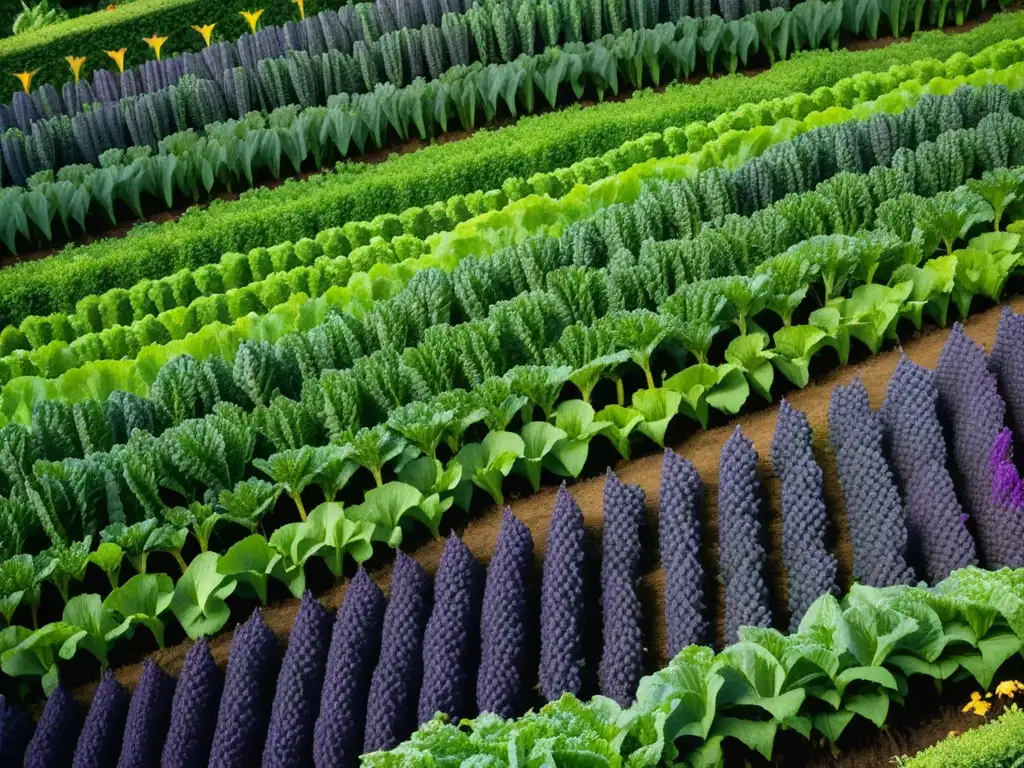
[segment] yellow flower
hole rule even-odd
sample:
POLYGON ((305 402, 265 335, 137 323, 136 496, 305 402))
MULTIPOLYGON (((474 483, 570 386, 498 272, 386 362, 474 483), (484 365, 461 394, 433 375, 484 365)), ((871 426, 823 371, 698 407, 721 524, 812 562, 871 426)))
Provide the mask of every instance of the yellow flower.
POLYGON ((1013 699, 1016 692, 1024 692, 1024 685, 1017 681, 1007 680, 998 684, 995 690, 996 694, 1002 697, 1013 699))
POLYGON ((201 26, 193 25, 192 29, 200 33, 207 47, 211 46, 211 39, 215 24, 210 24, 201 26))
POLYGON ((978 716, 985 717, 991 708, 992 704, 984 700, 978 692, 971 693, 971 701, 963 707, 962 712, 972 712, 978 716))
POLYGON ((263 8, 255 11, 241 11, 240 14, 248 23, 253 34, 255 34, 259 18, 264 13, 263 8))
POLYGON ((297 4, 299 11, 300 16, 300 20, 305 19, 304 6, 304 0, 292 0, 297 4))
POLYGON ((75 83, 79 82, 82 67, 88 58, 83 56, 84 57, 67 56, 66 59, 73 73, 75 83))
POLYGON ((112 59, 117 64, 119 71, 123 73, 124 69, 124 60, 127 49, 125 47, 118 50, 109 50, 105 51, 106 55, 112 59))
POLYGON ((18 73, 14 75, 21 83, 25 93, 29 93, 32 79, 39 70, 33 70, 35 71, 18 73))
POLYGON ((160 61, 160 54, 161 48, 168 38, 165 36, 158 36, 154 35, 153 37, 143 39, 154 51, 156 60, 160 61))
POLYGON ((955 730, 952 730, 948 733, 946 738, 953 738, 959 735, 959 731, 955 730))
POLYGON ((108 4, 105 8, 106 13, 107 12, 112 12, 116 10, 116 5, 114 4, 108 4))

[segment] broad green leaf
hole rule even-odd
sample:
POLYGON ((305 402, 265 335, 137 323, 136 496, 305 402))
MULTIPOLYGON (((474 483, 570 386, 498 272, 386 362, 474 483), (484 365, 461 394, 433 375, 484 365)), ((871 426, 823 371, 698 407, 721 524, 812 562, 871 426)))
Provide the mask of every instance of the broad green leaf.
POLYGON ((190 638, 194 640, 202 636, 213 634, 223 627, 231 614, 225 601, 234 591, 237 585, 236 581, 218 572, 217 567, 220 556, 212 552, 206 552, 195 557, 176 585, 171 605, 171 609, 190 638))
POLYGON ((637 429, 651 439, 660 447, 664 447, 664 435, 672 418, 678 413, 683 398, 678 392, 665 388, 640 390, 634 393, 632 401, 632 408, 642 416, 643 420, 637 425, 637 429))
POLYGON ((346 516, 349 520, 366 522, 373 525, 373 540, 386 542, 393 547, 401 545, 403 517, 417 506, 423 498, 423 494, 413 486, 397 481, 393 481, 365 492, 364 503, 347 508, 346 516))
POLYGON ((459 486, 456 490, 456 504, 467 510, 471 493, 471 482, 489 493, 496 504, 504 504, 501 486, 503 478, 509 474, 517 459, 523 456, 525 451, 525 444, 520 436, 513 433, 492 431, 487 434, 482 442, 467 445, 455 456, 463 468, 463 475, 459 486))
POLYGON ((122 586, 112 592, 103 602, 103 607, 113 612, 120 624, 113 632, 113 636, 120 636, 128 633, 131 628, 138 624, 145 626, 151 631, 159 647, 164 648, 164 622, 161 616, 170 606, 173 599, 174 585, 170 577, 165 574, 140 574, 131 578, 122 586))
POLYGON ((258 534, 253 534, 232 545, 217 563, 217 573, 234 579, 244 590, 257 598, 262 605, 266 605, 267 595, 267 583, 272 569, 280 555, 276 553, 264 537, 258 534))
POLYGON ((102 542, 98 548, 89 555, 89 562, 100 568, 106 574, 112 590, 118 587, 120 568, 124 553, 119 545, 111 542, 102 542))
POLYGON ((629 442, 630 435, 644 421, 644 416, 635 409, 612 404, 606 407, 595 416, 598 420, 609 425, 602 432, 611 442, 622 457, 628 459, 631 453, 629 442))
POLYGON ((523 455, 517 459, 513 468, 517 472, 525 476, 529 481, 534 491, 539 490, 541 475, 542 463, 547 455, 551 452, 556 443, 565 440, 567 436, 566 432, 547 422, 537 421, 526 424, 521 431, 520 435, 523 440, 524 448, 523 455))

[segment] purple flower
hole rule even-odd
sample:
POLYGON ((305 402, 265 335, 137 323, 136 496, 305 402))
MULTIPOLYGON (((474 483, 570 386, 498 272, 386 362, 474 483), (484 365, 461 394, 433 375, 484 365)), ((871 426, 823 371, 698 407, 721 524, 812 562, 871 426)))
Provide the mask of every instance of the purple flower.
POLYGON ((1024 315, 1015 314, 1010 307, 1004 306, 993 347, 987 363, 989 370, 995 375, 999 390, 1007 406, 1007 415, 1016 434, 1024 434, 1024 315))
POLYGON ((116 768, 154 768, 158 766, 171 715, 171 706, 175 688, 174 681, 150 658, 145 663, 138 683, 131 697, 128 707, 120 757, 116 768))
POLYGON ((521 714, 527 687, 525 679, 526 672, 529 574, 532 566, 533 541, 529 530, 507 507, 486 577, 481 618, 481 662, 477 679, 476 700, 478 711, 493 713, 503 717, 513 717, 521 714))
POLYGON ((74 768, 104 768, 114 764, 120 753, 129 702, 129 694, 123 686, 117 682, 112 673, 108 669, 104 674, 96 691, 77 744, 73 762, 74 768))
POLYGON ((659 539, 661 564, 665 571, 665 617, 668 639, 668 654, 671 658, 688 645, 708 642, 709 626, 706 616, 705 595, 705 571, 702 563, 700 517, 703 495, 703 484, 695 466, 671 449, 665 449, 659 495, 659 539))
POLYGON ((641 625, 641 605, 636 590, 641 552, 640 535, 644 517, 645 495, 639 486, 623 484, 609 468, 606 475, 603 498, 603 531, 602 535, 601 592, 603 627, 603 649, 598 671, 601 693, 626 707, 633 701, 643 669, 643 639, 641 625))
POLYGON ((312 757, 313 731, 319 710, 330 639, 332 616, 308 590, 303 596, 299 611, 292 628, 277 685, 263 757, 263 768, 282 768, 308 765, 312 757))
POLYGON ((211 749, 210 764, 223 768, 241 768, 252 765, 258 765, 263 748, 280 660, 280 650, 276 639, 257 608, 249 619, 235 630, 211 749))
POLYGON ((761 489, 757 474, 758 457, 752 443, 737 426, 720 453, 718 503, 717 507, 719 538, 719 564, 725 592, 726 643, 735 643, 738 639, 740 626, 771 627, 772 619, 767 587, 763 575, 766 557, 762 541, 762 532, 760 519, 761 489))
POLYGON ((944 579, 954 570, 976 563, 975 543, 961 521, 962 511, 948 470, 945 443, 936 408, 938 397, 934 374, 902 356, 887 388, 885 400, 880 411, 893 468, 902 494, 908 537, 908 551, 930 583, 934 584, 944 579))
POLYGON ((205 638, 200 638, 187 653, 173 696, 169 727, 163 749, 161 768, 186 768, 205 764, 208 760, 225 676, 214 662, 205 638))
POLYGON ((795 631, 810 605, 824 593, 839 593, 836 581, 837 562, 826 546, 828 519, 823 496, 823 473, 812 452, 812 432, 805 414, 792 408, 784 399, 780 406, 771 449, 773 468, 781 483, 782 541, 782 556, 787 574, 788 605, 790 612, 790 632, 795 631))
POLYGON ((424 676, 419 698, 418 720, 421 725, 440 711, 454 720, 472 716, 475 706, 474 691, 479 652, 479 628, 484 570, 463 542, 453 534, 446 543, 435 578, 433 609, 426 627, 423 646, 424 676))
POLYGON ((368 698, 363 751, 368 752, 390 749, 408 737, 416 727, 417 704, 423 675, 423 638, 430 611, 431 591, 430 577, 415 560, 398 550, 392 576, 392 591, 384 619, 380 657, 373 674, 368 698))
POLYGON ((566 692, 579 696, 582 688, 581 672, 584 662, 584 640, 585 622, 584 579, 586 534, 582 512, 563 482, 557 493, 554 510, 549 524, 543 570, 541 597, 541 651, 539 677, 541 692, 548 701, 554 701, 566 692))
POLYGON ((368 694, 372 675, 380 654, 382 627, 387 599, 361 567, 349 584, 345 597, 334 624, 321 697, 320 710, 314 729, 314 763, 322 768, 327 766, 345 768, 357 765, 362 748, 368 694))
POLYGON ((24 763, 25 768, 64 768, 71 765, 75 747, 83 722, 83 714, 81 708, 68 691, 62 686, 58 685, 47 701, 33 735, 26 748, 24 763))

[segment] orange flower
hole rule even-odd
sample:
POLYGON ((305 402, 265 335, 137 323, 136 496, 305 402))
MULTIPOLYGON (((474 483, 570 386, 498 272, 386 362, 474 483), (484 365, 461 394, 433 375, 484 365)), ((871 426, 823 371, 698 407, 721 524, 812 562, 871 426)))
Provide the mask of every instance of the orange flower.
POLYGON ((192 29, 201 34, 207 47, 210 47, 211 43, 211 39, 215 24, 209 24, 201 26, 193 25, 192 29))
POLYGON ((123 73, 124 69, 124 61, 127 48, 122 48, 116 51, 110 50, 105 51, 106 55, 112 59, 117 64, 119 71, 123 73))
POLYGON ((297 4, 299 11, 300 16, 300 20, 305 19, 304 6, 304 0, 292 0, 297 4))
POLYGON ((117 6, 116 5, 111 3, 106 6, 105 9, 106 12, 111 12, 115 11, 117 6))
POLYGON ((972 712, 978 716, 985 717, 993 705, 989 702, 984 700, 978 692, 971 693, 971 701, 963 707, 962 712, 972 712))
POLYGON ((83 57, 67 56, 66 59, 73 73, 75 83, 79 82, 82 67, 86 61, 88 57, 83 57))
POLYGON ((155 36, 143 39, 154 51, 156 60, 160 61, 160 54, 161 48, 168 38, 165 36, 155 36))
POLYGON ((255 11, 241 11, 240 14, 248 23, 253 34, 255 34, 259 19, 263 13, 263 8, 255 11))
POLYGON ((35 71, 17 73, 14 75, 21 83, 25 93, 29 93, 32 79, 39 70, 33 70, 35 71))

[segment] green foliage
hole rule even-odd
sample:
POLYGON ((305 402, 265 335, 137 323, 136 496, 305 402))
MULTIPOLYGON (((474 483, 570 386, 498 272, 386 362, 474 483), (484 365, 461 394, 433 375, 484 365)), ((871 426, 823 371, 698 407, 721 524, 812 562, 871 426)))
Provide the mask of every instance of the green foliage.
MULTIPOLYGON (((140 233, 127 244, 113 241, 68 251, 56 258, 28 263, 4 270, 0 286, 0 320, 8 324, 33 312, 70 311, 78 298, 118 286, 129 287, 139 280, 214 261, 229 250, 244 250, 267 242, 311 236, 334 222, 367 220, 384 211, 398 211, 476 189, 492 188, 496 180, 534 173, 536 157, 546 157, 548 163, 565 166, 589 156, 594 157, 647 132, 701 120, 712 120, 744 103, 774 97, 777 92, 807 92, 855 73, 876 72, 897 63, 908 76, 915 71, 900 62, 914 62, 930 56, 942 58, 958 51, 973 53, 1001 40, 1020 37, 1014 30, 1023 21, 1007 14, 954 39, 930 33, 911 44, 887 49, 787 62, 764 77, 735 82, 710 80, 694 89, 687 86, 626 104, 610 104, 581 112, 559 112, 509 129, 399 157, 356 174, 324 175, 234 204, 186 214, 177 224, 161 226, 159 235, 140 233), (440 169, 459 168, 457 179, 440 169)), ((926 79, 939 73, 933 63, 920 64, 919 74, 926 79)), ((990 65, 988 54, 978 58, 973 67, 990 65)))
POLYGON ((1024 711, 1015 705, 1008 708, 999 718, 957 735, 951 735, 937 744, 924 750, 911 758, 900 758, 898 765, 902 768, 970 768, 1015 768, 1020 759, 1021 745, 1024 741, 1024 711))

